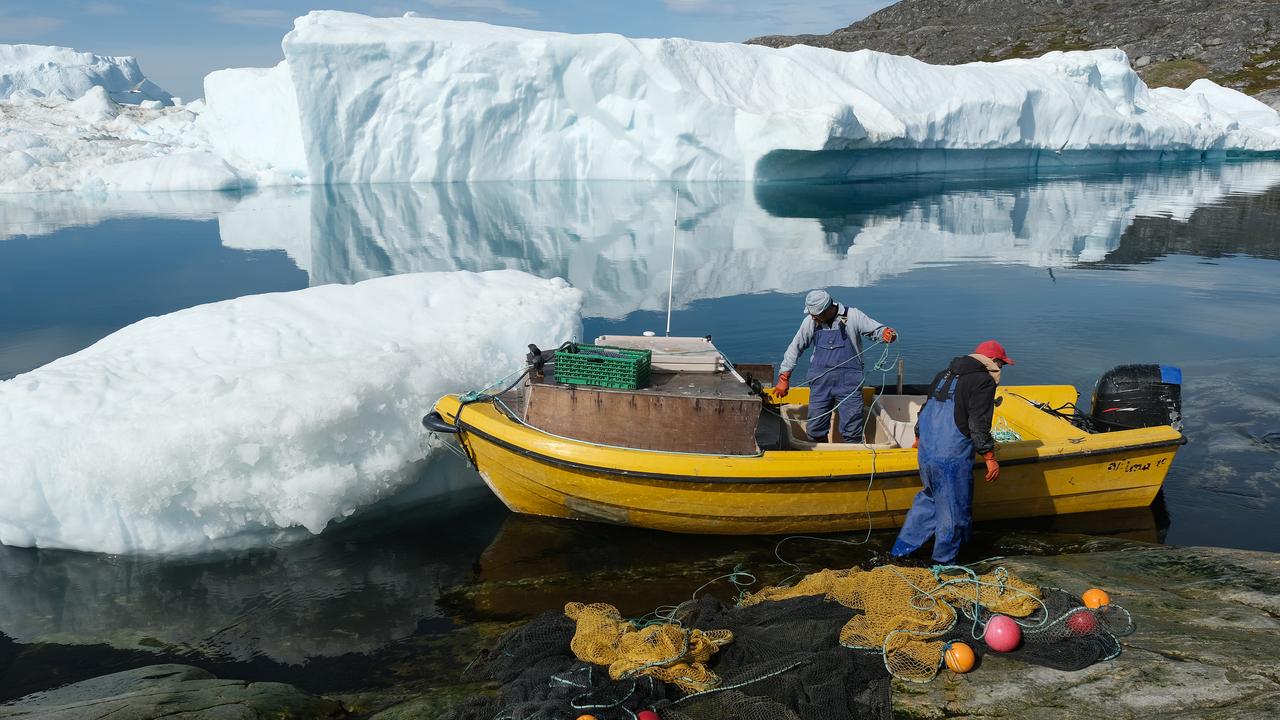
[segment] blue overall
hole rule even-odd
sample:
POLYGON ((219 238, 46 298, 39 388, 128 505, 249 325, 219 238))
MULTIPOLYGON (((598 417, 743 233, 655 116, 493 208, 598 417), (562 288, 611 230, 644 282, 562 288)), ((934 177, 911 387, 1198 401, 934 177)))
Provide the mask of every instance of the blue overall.
POLYGON ((831 420, 829 412, 839 404, 840 432, 846 442, 863 442, 863 399, 859 388, 863 381, 863 366, 843 321, 837 319, 830 328, 816 328, 813 355, 808 371, 809 399, 807 433, 815 442, 826 442, 831 420))
POLYGON ((919 416, 919 466, 923 488, 916 496, 902 528, 891 550, 893 557, 904 557, 914 552, 934 536, 933 561, 940 564, 948 564, 954 561, 961 545, 970 535, 974 464, 974 446, 972 440, 958 429, 955 419, 955 390, 960 377, 946 374, 937 385, 919 416))

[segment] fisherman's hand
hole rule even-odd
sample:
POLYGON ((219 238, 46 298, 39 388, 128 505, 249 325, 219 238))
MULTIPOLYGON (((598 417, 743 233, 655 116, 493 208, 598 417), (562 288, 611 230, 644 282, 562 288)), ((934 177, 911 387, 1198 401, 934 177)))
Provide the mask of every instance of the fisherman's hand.
POLYGON ((897 338, 897 333, 893 328, 885 327, 882 333, 882 340, 886 343, 893 343, 897 338))
POLYGON ((919 445, 919 439, 917 436, 913 441, 913 443, 911 447, 913 449, 918 449, 919 445))
POLYGON ((992 482, 998 479, 1000 471, 1000 466, 994 455, 994 451, 989 451, 983 455, 986 464, 987 470, 985 477, 985 481, 992 482))
POLYGON ((773 389, 773 393, 777 399, 783 398, 789 392, 789 380, 791 375, 791 371, 786 371, 781 373, 778 380, 773 389))

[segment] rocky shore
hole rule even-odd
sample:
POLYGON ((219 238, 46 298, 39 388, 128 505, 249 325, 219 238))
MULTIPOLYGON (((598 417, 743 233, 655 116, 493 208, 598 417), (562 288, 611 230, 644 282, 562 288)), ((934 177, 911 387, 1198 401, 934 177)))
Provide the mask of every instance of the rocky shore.
POLYGON ((1205 77, 1274 105, 1280 104, 1280 4, 1247 0, 1143 0, 1136 2, 1068 0, 1030 0, 1013 4, 996 0, 904 0, 828 35, 762 36, 746 42, 774 47, 803 44, 849 51, 864 49, 908 55, 936 65, 1040 56, 1054 50, 1123 48, 1149 86, 1184 87, 1196 78, 1205 77))
MULTIPOLYGON (((974 672, 961 676, 945 671, 928 684, 894 683, 895 715, 905 718, 1144 718, 1175 715, 1181 718, 1274 718, 1280 711, 1280 673, 1274 662, 1280 640, 1280 555, 1203 547, 1180 548, 1118 541, 1082 539, 1070 554, 1011 557, 998 561, 1013 573, 1035 583, 1075 591, 1100 586, 1133 615, 1138 631, 1123 639, 1120 657, 1077 672, 1062 672, 989 655, 974 672)), ((493 689, 476 679, 458 680, 458 671, 501 633, 518 624, 517 615, 554 606, 570 595, 580 598, 583 578, 567 566, 564 573, 525 578, 513 571, 519 559, 487 556, 478 564, 474 578, 451 589, 443 602, 466 623, 446 637, 405 642, 387 672, 403 679, 392 689, 318 697, 284 684, 219 679, 200 669, 176 665, 149 666, 31 695, 0 708, 0 719, 53 720, 150 720, 162 718, 197 720, 292 718, 375 718, 382 720, 438 717, 461 698, 493 689)), ((710 565, 683 566, 673 559, 669 566, 651 564, 641 570, 616 569, 588 580, 594 588, 634 588, 636 603, 643 604, 711 569, 710 565), (641 584, 657 585, 650 593, 641 584)), ((1014 550, 1019 542, 1011 538, 1005 545, 1014 550)))

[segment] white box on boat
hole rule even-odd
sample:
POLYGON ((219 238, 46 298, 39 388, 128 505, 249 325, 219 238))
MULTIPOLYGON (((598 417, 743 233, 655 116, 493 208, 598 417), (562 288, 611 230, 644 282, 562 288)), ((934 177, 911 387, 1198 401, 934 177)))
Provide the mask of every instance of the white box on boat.
POLYGON ((725 370, 723 357, 709 339, 700 337, 622 336, 604 335, 596 338, 595 345, 602 345, 652 351, 651 366, 653 370, 672 372, 720 372, 725 370))

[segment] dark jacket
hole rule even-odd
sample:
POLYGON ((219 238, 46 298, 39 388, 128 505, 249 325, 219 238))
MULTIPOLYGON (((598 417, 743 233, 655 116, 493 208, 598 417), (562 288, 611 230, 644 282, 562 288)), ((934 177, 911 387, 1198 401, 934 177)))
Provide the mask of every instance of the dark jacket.
MULTIPOLYGON (((930 397, 939 382, 948 373, 959 376, 955 396, 955 423, 960 432, 970 437, 979 455, 994 450, 995 444, 991 434, 994 408, 994 398, 997 385, 988 368, 983 363, 971 356, 959 356, 952 360, 947 370, 940 372, 929 385, 930 397)), ((919 435, 918 423, 915 434, 919 435)))

